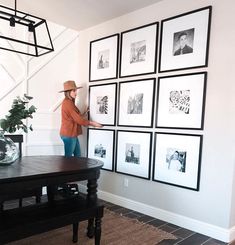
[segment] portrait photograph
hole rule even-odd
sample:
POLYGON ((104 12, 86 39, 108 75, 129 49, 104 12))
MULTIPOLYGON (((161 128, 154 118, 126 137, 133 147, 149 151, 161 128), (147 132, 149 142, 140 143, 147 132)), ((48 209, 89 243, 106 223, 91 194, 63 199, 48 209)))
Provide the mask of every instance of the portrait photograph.
POLYGON ((181 149, 175 148, 167 148, 166 155, 166 163, 168 170, 176 171, 181 172, 185 172, 186 168, 186 158, 187 152, 181 149))
POLYGON ((117 78, 118 74, 118 64, 119 42, 119 34, 115 34, 110 36, 101 38, 90 42, 90 46, 89 67, 89 81, 91 82, 117 78))
POLYGON ((158 22, 156 22, 122 32, 121 35, 121 48, 119 77, 125 77, 134 76, 142 74, 149 74, 156 73, 157 44, 158 34, 158 22))
POLYGON ((87 143, 88 141, 87 148, 87 157, 90 158, 97 159, 103 162, 104 164, 102 168, 103 169, 111 171, 115 170, 114 169, 114 157, 115 131, 113 130, 88 128, 88 136, 87 143))
POLYGON ((152 133, 150 132, 133 131, 117 130, 117 140, 116 147, 117 145, 116 154, 116 161, 115 172, 133 176, 146 179, 150 179, 150 171, 151 155, 152 133))
POLYGON ((194 33, 195 28, 191 28, 193 29, 185 30, 178 32, 174 33, 173 53, 174 56, 187 54, 192 53, 193 53, 193 49, 194 33))
POLYGON ((206 7, 189 12, 165 19, 161 21, 160 53, 159 64, 159 72, 163 72, 187 69, 205 67, 208 65, 209 41, 210 34, 211 16, 212 6, 206 7))
POLYGON ((109 83, 111 84, 107 84, 93 85, 89 86, 89 113, 88 115, 90 120, 96 121, 102 124, 103 125, 107 125, 111 126, 115 125, 116 119, 116 107, 117 87, 117 83, 109 83))
POLYGON ((154 181, 167 184, 185 188, 198 191, 199 189, 200 171, 201 161, 202 139, 202 135, 186 134, 162 133, 155 133, 154 153, 153 180, 154 181))
POLYGON ((158 79, 156 119, 156 127, 161 128, 168 128, 191 129, 203 129, 204 125, 205 104, 206 94, 206 88, 207 72, 202 72, 200 73, 195 73, 172 76, 160 77, 158 79))
POLYGON ((126 126, 147 127, 151 127, 153 122, 153 112, 155 92, 155 79, 144 79, 140 80, 137 80, 121 82, 119 84, 119 98, 118 121, 118 126, 126 126))

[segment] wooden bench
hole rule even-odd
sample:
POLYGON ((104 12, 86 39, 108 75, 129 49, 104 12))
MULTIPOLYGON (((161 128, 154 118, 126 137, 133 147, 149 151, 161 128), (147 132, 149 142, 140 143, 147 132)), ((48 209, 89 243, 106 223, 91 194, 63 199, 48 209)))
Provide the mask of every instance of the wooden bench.
POLYGON ((101 219, 103 216, 104 206, 98 203, 92 205, 88 204, 87 200, 80 196, 64 199, 52 202, 42 203, 30 206, 8 210, 6 210, 0 214, 0 244, 4 244, 16 240, 62 227, 73 224, 73 233, 72 238, 73 242, 78 242, 78 226, 80 221, 88 220, 87 236, 91 238, 95 236, 95 245, 99 245, 101 236, 101 219))

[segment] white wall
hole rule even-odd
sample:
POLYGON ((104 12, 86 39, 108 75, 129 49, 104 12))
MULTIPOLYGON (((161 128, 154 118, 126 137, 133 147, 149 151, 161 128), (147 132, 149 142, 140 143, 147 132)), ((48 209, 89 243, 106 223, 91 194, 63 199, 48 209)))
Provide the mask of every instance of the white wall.
MULTIPOLYGON (((33 125, 33 131, 24 136, 24 154, 31 155, 40 155, 63 154, 63 147, 62 142, 59 136, 60 118, 60 103, 64 97, 63 93, 58 93, 63 87, 63 82, 70 79, 78 80, 78 74, 79 70, 78 61, 78 32, 56 24, 49 22, 49 28, 53 42, 55 51, 40 57, 35 57, 20 55, 16 53, 0 50, 0 85, 2 89, 0 91, 0 118, 4 117, 10 108, 12 101, 17 96, 21 96, 26 93, 34 98, 30 103, 37 107, 37 111, 34 115, 33 119, 28 120, 28 123, 33 125)), ((84 84, 85 89, 86 91, 86 84, 84 84)))
MULTIPOLYGON (((213 7, 212 12, 211 35, 209 54, 209 64, 207 68, 165 73, 163 75, 169 75, 203 71, 208 71, 205 118, 205 126, 203 131, 183 130, 157 130, 164 132, 196 133, 204 135, 202 155, 200 186, 200 191, 198 192, 145 180, 114 173, 102 171, 99 186, 101 195, 107 199, 131 206, 142 211, 153 214, 149 209, 155 210, 156 216, 188 228, 195 230, 222 240, 227 241, 235 238, 233 226, 235 225, 235 214, 232 210, 235 203, 235 197, 233 196, 234 184, 235 142, 234 138, 235 112, 234 94, 235 88, 233 67, 234 63, 235 39, 234 18, 235 4, 233 0, 165 0, 151 6, 128 14, 88 29, 79 33, 79 79, 88 83, 89 65, 89 42, 96 39, 146 24, 157 21, 186 12, 210 5, 213 7), (124 178, 129 178, 129 188, 124 187, 124 178)), ((107 80, 105 83, 130 79, 107 80)), ((159 77, 161 73, 154 76, 150 75, 144 77, 159 77)), ((101 82, 91 84, 103 84, 101 82)))

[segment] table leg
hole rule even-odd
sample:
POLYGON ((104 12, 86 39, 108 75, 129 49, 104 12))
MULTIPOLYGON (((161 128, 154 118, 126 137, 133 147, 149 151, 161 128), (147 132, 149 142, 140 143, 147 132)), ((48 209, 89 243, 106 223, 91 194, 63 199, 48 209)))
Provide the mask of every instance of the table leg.
POLYGON ((90 203, 92 205, 96 203, 97 201, 97 179, 90 179, 92 180, 88 180, 87 187, 87 198, 88 204, 90 203))
POLYGON ((47 186, 47 192, 48 202, 50 203, 54 201, 55 197, 55 195, 57 188, 55 185, 51 185, 47 186))
POLYGON ((95 245, 100 245, 101 233, 101 218, 96 218, 95 221, 95 245))
POLYGON ((77 222, 78 223, 74 223, 73 226, 73 243, 76 243, 78 240, 78 229, 79 223, 77 222))
POLYGON ((89 238, 93 238, 94 236, 95 231, 94 224, 94 218, 90 218, 88 221, 87 234, 87 235, 89 238))

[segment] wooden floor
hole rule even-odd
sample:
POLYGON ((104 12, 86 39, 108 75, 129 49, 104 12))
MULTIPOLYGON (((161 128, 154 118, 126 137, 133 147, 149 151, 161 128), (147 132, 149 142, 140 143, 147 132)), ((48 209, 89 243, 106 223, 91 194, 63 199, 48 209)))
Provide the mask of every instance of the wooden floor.
MULTIPOLYGON (((161 241, 158 245, 176 245, 174 244, 183 245, 228 245, 228 243, 225 243, 201 234, 197 233, 194 232, 166 222, 143 214, 114 204, 105 201, 101 201, 103 202, 105 207, 110 210, 123 215, 127 217, 137 219, 142 222, 150 224, 160 229, 168 232, 173 234, 174 235, 179 239, 175 240, 165 240, 161 241)), ((10 201, 5 204, 6 209, 7 208, 12 208, 17 207, 18 204, 17 201, 10 201)), ((28 198, 23 200, 23 205, 30 205, 36 201, 32 198, 28 198)), ((46 201, 46 197, 42 197, 42 201, 46 201)), ((235 245, 235 243, 231 243, 230 245, 235 245)), ((153 245, 157 245, 158 244, 153 244, 153 245)))

